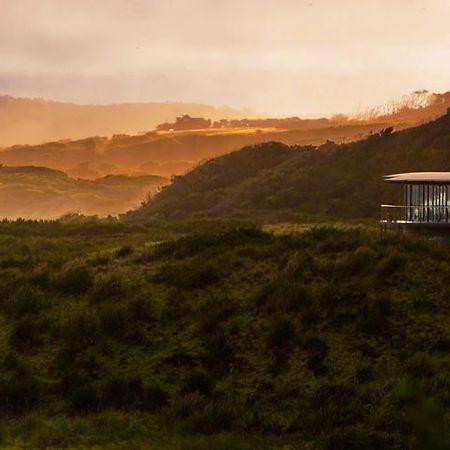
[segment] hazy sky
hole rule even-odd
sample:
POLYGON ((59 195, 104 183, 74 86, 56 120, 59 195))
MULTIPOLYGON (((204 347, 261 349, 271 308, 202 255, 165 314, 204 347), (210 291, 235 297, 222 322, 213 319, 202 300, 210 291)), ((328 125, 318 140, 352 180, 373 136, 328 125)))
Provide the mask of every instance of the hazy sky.
POLYGON ((450 90, 450 0, 134 0, 0 0, 0 94, 40 97, 86 103, 161 101, 179 101, 250 107, 262 112, 299 115, 354 111, 385 102, 417 89, 427 89, 439 92, 450 90))

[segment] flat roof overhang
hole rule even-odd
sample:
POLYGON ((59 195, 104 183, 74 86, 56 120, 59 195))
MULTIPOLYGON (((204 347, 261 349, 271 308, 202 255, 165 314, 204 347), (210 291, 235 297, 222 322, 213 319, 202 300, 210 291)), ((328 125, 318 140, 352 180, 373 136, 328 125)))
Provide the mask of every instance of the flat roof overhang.
POLYGON ((392 183, 425 184, 450 184, 450 172, 412 172, 410 173, 404 173, 388 175, 384 176, 384 180, 392 183))

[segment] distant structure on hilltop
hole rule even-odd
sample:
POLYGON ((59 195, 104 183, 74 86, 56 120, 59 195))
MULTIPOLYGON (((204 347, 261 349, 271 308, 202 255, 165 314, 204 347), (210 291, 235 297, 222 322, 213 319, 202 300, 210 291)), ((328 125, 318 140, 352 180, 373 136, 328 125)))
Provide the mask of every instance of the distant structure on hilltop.
POLYGON ((176 131, 189 130, 196 130, 201 129, 210 128, 211 124, 211 120, 199 117, 192 117, 187 114, 177 117, 175 123, 165 123, 157 126, 157 130, 162 131, 167 131, 172 130, 176 131))
POLYGON ((224 119, 212 122, 211 120, 200 117, 192 117, 185 113, 182 117, 177 117, 175 123, 171 123, 167 122, 157 126, 157 131, 172 131, 195 130, 213 128, 263 128, 286 129, 305 129, 322 128, 328 126, 333 122, 326 118, 316 119, 301 119, 297 117, 274 119, 240 119, 228 120, 224 119))

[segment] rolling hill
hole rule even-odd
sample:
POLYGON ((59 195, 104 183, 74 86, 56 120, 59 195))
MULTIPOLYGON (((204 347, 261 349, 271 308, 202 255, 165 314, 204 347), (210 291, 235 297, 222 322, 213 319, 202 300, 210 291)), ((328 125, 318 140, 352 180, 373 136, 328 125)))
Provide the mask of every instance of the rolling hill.
POLYGON ((274 142, 252 146, 207 162, 184 176, 175 178, 173 183, 152 199, 142 208, 128 215, 129 220, 148 221, 160 219, 186 219, 196 217, 259 217, 265 220, 278 220, 283 217, 334 216, 349 218, 377 217, 380 203, 394 201, 401 195, 400 190, 382 181, 382 176, 390 173, 427 170, 432 171, 450 170, 450 112, 438 119, 417 127, 393 133, 390 128, 357 142, 340 145, 330 142, 320 146, 289 146, 274 142))
MULTIPOLYGON (((450 93, 427 95, 428 103, 418 103, 417 96, 408 97, 398 104, 367 113, 359 118, 350 119, 344 116, 308 120, 292 119, 232 121, 230 127, 174 132, 149 132, 137 135, 122 134, 127 132, 153 128, 152 110, 158 118, 162 110, 166 115, 175 114, 189 106, 182 104, 145 105, 79 106, 40 101, 29 102, 25 100, 9 99, 0 99, 0 137, 6 137, 19 126, 20 130, 12 143, 17 144, 23 142, 29 131, 37 130, 46 134, 47 122, 51 123, 51 128, 58 131, 57 136, 67 138, 74 137, 74 130, 78 129, 76 136, 92 136, 74 140, 68 139, 34 145, 15 145, 4 149, 0 153, 0 163, 19 166, 27 165, 44 166, 67 172, 70 176, 94 179, 108 174, 151 175, 169 176, 183 174, 205 160, 251 145, 272 141, 277 141, 289 145, 319 145, 331 140, 338 143, 346 143, 361 139, 391 126, 400 130, 432 120, 443 114, 450 105, 450 93), (17 105, 11 114, 8 104, 17 105), (98 137, 103 133, 111 137, 98 137)), ((199 107, 198 113, 207 117, 232 116, 235 112, 207 107, 199 107)))
POLYGON ((164 178, 156 176, 129 177, 122 175, 112 175, 93 180, 75 179, 70 177, 64 172, 42 167, 27 166, 19 167, 9 167, 1 166, 0 171, 0 218, 13 219, 17 218, 38 219, 49 219, 58 217, 65 214, 75 212, 88 215, 97 215, 101 216, 116 215, 140 204, 150 192, 155 191, 158 187, 167 182, 164 178))
POLYGON ((327 126, 319 129, 286 130, 274 129, 217 129, 169 133, 163 132, 150 132, 139 136, 116 135, 111 138, 101 137, 94 137, 72 141, 61 141, 32 146, 12 146, 0 152, 0 163, 11 165, 29 165, 45 166, 85 178, 93 178, 114 173, 125 173, 129 175, 154 174, 164 176, 182 174, 203 161, 238 149, 248 145, 275 140, 290 144, 319 144, 331 139, 339 141, 359 139, 388 125, 388 123, 370 124, 365 123, 340 125, 327 121, 327 126))
POLYGON ((106 135, 108 136, 119 133, 138 133, 142 131, 154 129, 159 123, 172 120, 177 116, 185 113, 209 117, 213 119, 227 119, 239 118, 244 116, 255 117, 255 113, 250 110, 237 110, 226 107, 215 107, 207 105, 182 103, 141 103, 98 105, 84 105, 51 101, 41 99, 17 98, 6 96, 0 96, 0 148, 16 144, 37 144, 50 141, 64 139, 76 139, 88 136, 106 135))

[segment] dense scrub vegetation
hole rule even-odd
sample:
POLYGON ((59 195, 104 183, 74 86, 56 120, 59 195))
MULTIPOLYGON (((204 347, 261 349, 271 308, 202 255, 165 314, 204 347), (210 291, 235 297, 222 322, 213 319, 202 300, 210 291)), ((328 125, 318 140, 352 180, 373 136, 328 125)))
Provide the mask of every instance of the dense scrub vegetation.
POLYGON ((368 448, 441 450, 449 448, 450 376, 449 254, 447 246, 394 235, 381 241, 377 234, 361 229, 316 228, 297 234, 276 236, 252 227, 236 227, 222 231, 194 233, 158 244, 162 236, 125 226, 119 234, 104 232, 94 240, 90 234, 71 231, 49 238, 28 222, 28 232, 17 238, 13 233, 0 234, 0 441, 6 446, 39 448, 101 445, 128 448, 232 449, 291 448, 342 450, 368 448))
POLYGON ((195 217, 258 217, 263 220, 271 221, 295 217, 304 220, 312 216, 354 218, 378 217, 380 203, 398 202, 401 198, 401 189, 383 181, 382 177, 387 174, 412 171, 450 171, 450 113, 437 120, 418 127, 394 133, 389 129, 358 142, 340 145, 330 142, 318 147, 293 147, 271 142, 245 148, 237 152, 211 160, 184 176, 175 178, 174 182, 139 210, 130 214, 128 219, 143 222, 149 222, 162 219, 183 219, 195 217))

